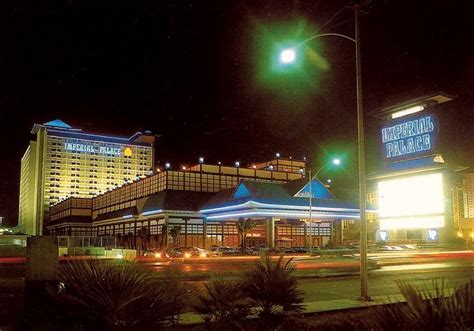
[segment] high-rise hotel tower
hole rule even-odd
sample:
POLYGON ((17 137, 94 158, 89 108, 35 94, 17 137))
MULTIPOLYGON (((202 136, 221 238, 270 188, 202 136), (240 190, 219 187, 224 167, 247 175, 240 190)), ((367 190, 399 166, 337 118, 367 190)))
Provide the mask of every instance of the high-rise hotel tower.
POLYGON ((50 205, 68 197, 90 197, 113 189, 125 183, 147 175, 154 167, 154 151, 155 135, 148 131, 144 133, 138 132, 128 138, 87 133, 79 129, 73 128, 60 120, 56 120, 42 124, 35 124, 31 133, 36 135, 36 141, 31 141, 21 161, 20 195, 19 204, 19 228, 27 234, 36 235, 43 235, 43 223, 47 216, 50 205))

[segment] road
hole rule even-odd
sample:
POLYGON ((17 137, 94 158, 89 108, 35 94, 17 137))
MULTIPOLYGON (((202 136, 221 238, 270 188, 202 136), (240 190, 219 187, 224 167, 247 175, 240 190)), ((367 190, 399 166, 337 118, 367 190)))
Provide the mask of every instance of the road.
MULTIPOLYGON (((474 252, 470 251, 452 252, 400 252, 371 254, 370 258, 378 263, 381 268, 369 270, 369 294, 374 297, 398 295, 400 292, 397 285, 397 281, 406 280, 417 286, 432 289, 435 281, 439 283, 444 282, 445 288, 453 288, 457 285, 464 283, 474 276, 474 252)), ((303 256, 295 256, 292 261, 296 268, 295 274, 299 279, 299 286, 305 293, 305 302, 309 302, 348 299, 354 300, 359 294, 358 258, 334 259, 311 258, 303 256)), ((254 263, 258 262, 258 257, 222 257, 216 258, 175 259, 174 261, 159 261, 141 260, 144 265, 158 272, 171 268, 182 272, 184 278, 197 284, 209 279, 215 274, 235 274, 250 267, 254 263)))
MULTIPOLYGON (((474 264, 474 251, 450 251, 436 252, 405 251, 401 252, 384 252, 369 254, 369 264, 372 274, 382 273, 407 272, 413 273, 417 270, 421 271, 429 269, 471 269, 474 264)), ((223 257, 193 258, 184 259, 179 257, 171 260, 164 259, 144 258, 139 259, 139 262, 148 268, 158 271, 169 269, 178 270, 189 277, 208 276, 214 273, 236 273, 247 269, 259 260, 259 256, 225 256, 223 257)), ((345 272, 357 272, 359 267, 359 257, 327 258, 299 256, 285 256, 285 259, 291 258, 296 270, 296 274, 300 276, 325 276, 345 272)))
MULTIPOLYGON (((469 251, 457 252, 402 252, 373 254, 369 257, 380 265, 380 269, 372 269, 369 273, 369 295, 375 297, 396 295, 400 293, 396 284, 397 280, 408 280, 412 283, 419 286, 423 285, 430 286, 432 281, 444 279, 447 288, 451 288, 455 285, 464 283, 474 276, 474 251, 469 251)), ((300 288, 304 293, 306 303, 316 302, 334 309, 330 302, 349 300, 353 300, 359 296, 358 258, 336 259, 325 259, 296 255, 293 259, 300 288)), ((230 257, 178 259, 171 261, 151 259, 139 259, 144 266, 160 273, 167 269, 172 268, 181 271, 184 280, 199 287, 214 274, 225 274, 232 275, 248 268, 254 263, 258 262, 258 257, 230 257)), ((25 266, 24 259, 0 259, 0 321, 12 321, 21 314, 23 305, 25 266)))

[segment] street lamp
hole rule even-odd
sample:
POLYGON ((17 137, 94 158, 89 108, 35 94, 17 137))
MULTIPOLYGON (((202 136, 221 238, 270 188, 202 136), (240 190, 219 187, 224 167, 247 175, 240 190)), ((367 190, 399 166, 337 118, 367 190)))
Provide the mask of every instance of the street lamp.
POLYGON ((325 164, 313 175, 311 169, 308 171, 309 175, 309 179, 308 183, 309 187, 309 208, 310 228, 310 255, 312 252, 313 244, 312 223, 312 196, 313 198, 312 191, 312 181, 314 177, 315 179, 320 172, 320 171, 324 169, 328 166, 332 164, 335 165, 340 165, 341 161, 337 158, 335 158, 325 164))
POLYGON ((355 4, 353 8, 355 15, 355 39, 342 34, 334 33, 324 33, 315 35, 305 40, 295 47, 282 50, 280 54, 280 64, 287 65, 293 63, 297 57, 297 48, 314 39, 329 36, 334 36, 343 38, 351 41, 355 43, 356 70, 357 117, 358 139, 358 158, 359 190, 360 231, 360 298, 363 300, 370 300, 368 293, 367 270, 367 231, 366 208, 366 193, 365 170, 365 151, 364 132, 363 113, 362 92, 361 69, 360 42, 359 15, 360 5, 355 4))
POLYGON ((286 64, 293 63, 296 59, 296 50, 293 48, 283 50, 280 54, 280 61, 282 64, 286 64))

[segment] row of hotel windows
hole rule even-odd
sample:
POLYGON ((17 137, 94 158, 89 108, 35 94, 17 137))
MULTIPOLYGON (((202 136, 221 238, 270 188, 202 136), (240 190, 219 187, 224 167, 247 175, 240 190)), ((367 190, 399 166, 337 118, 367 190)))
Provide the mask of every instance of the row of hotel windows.
MULTIPOLYGON (((49 176, 50 180, 55 181, 60 181, 60 179, 56 177, 58 176, 62 176, 62 172, 59 172, 53 171, 49 173, 49 176)), ((126 175, 131 176, 133 172, 129 171, 126 171, 117 173, 113 171, 107 171, 105 174, 112 175, 116 175, 114 174, 121 175, 126 175)), ((136 172, 136 177, 146 176, 146 172, 145 170, 141 170, 141 172, 136 172)), ((81 177, 81 173, 72 173, 68 176, 75 177, 81 177)), ((93 174, 89 174, 89 178, 98 178, 98 173, 97 175, 93 174)), ((107 176, 107 179, 114 179, 114 177, 112 176, 107 176)), ((130 178, 124 178, 124 180, 130 180, 130 178)), ((104 174, 104 173, 102 173, 101 174, 101 178, 104 174)), ((84 176, 87 177, 87 175, 84 176)))
MULTIPOLYGON (((143 238, 141 232, 151 236, 144 240, 154 241, 155 245, 164 242, 162 241, 163 231, 163 225, 159 224, 155 219, 149 222, 126 223, 95 227, 76 227, 57 231, 56 235, 87 236, 118 236, 122 241, 117 244, 121 245, 125 244, 128 236, 143 238), (159 243, 155 240, 154 236, 160 236, 159 243), (146 228, 146 232, 141 231, 146 228)), ((238 246, 240 239, 235 225, 221 224, 217 225, 209 224, 206 227, 206 239, 208 246, 215 245, 238 246)), ((204 227, 200 224, 191 224, 175 223, 169 222, 168 228, 178 225, 181 225, 180 237, 178 237, 178 246, 199 246, 203 247, 204 233, 204 227)), ((298 245, 304 245, 304 226, 276 226, 277 238, 287 231, 287 233, 283 235, 294 240, 298 241, 298 245)), ((326 236, 331 236, 330 227, 321 228, 319 232, 313 232, 313 235, 326 236)), ((313 229, 318 231, 318 228, 313 229)))
MULTIPOLYGON (((244 177, 240 177, 228 175, 222 175, 206 174, 190 172, 178 172, 168 171, 145 178, 141 180, 114 190, 98 197, 94 199, 94 210, 98 210, 99 214, 112 211, 117 210, 114 206, 124 202, 129 201, 161 191, 166 189, 202 192, 215 192, 229 188, 236 187, 240 181, 244 177)), ((266 182, 273 182, 269 179, 257 179, 257 181, 266 182)))
MULTIPOLYGON (((149 162, 137 162, 133 167, 133 168, 137 167, 141 167, 143 168, 145 166, 149 167, 151 165, 151 161, 149 162)), ((67 168, 70 165, 75 166, 77 165, 81 165, 81 163, 76 161, 73 161, 69 163, 65 162, 64 164, 67 168)), ((103 165, 100 165, 95 163, 91 163, 89 164, 82 164, 86 167, 103 167, 103 165)), ((51 165, 52 164, 62 164, 62 162, 58 160, 50 160, 51 165)), ((124 165, 126 166, 116 167, 118 168, 127 169, 132 169, 132 165, 124 165)), ((114 165, 107 164, 104 168, 116 168, 114 165)), ((55 168, 55 165, 51 166, 55 168)), ((79 170, 79 168, 76 169, 79 170)), ((74 166, 73 169, 74 171, 74 166)))
MULTIPOLYGON (((98 169, 88 169, 74 168, 74 167, 67 169, 61 169, 61 167, 50 167, 51 172, 50 175, 59 175, 62 173, 61 172, 55 170, 63 170, 67 172, 70 171, 78 171, 92 173, 99 173, 98 169)), ((125 167, 116 171, 117 170, 106 170, 105 173, 111 173, 115 174, 116 172, 119 173, 131 173, 133 169, 134 170, 147 173, 150 170, 146 167, 139 167, 135 168, 129 167, 125 167)), ((103 169, 100 173, 104 173, 103 169)))
MULTIPOLYGON (((82 155, 80 154, 93 155, 100 155, 106 157, 116 157, 116 155, 106 155, 95 152, 91 152, 71 151, 66 151, 61 147, 62 148, 52 147, 53 146, 64 146, 64 143, 58 143, 60 144, 51 143, 53 144, 49 145, 50 149, 49 150, 53 152, 60 152, 68 154, 77 154, 82 155)), ((150 155, 152 151, 143 150, 143 149, 136 152, 134 153, 141 155, 150 155)), ((122 157, 126 157, 130 158, 133 156, 125 156, 125 155, 122 157)), ((121 146, 117 148, 121 148, 124 146, 121 146)), ((95 146, 98 147, 103 147, 101 146, 95 146)))
MULTIPOLYGON (((62 138, 57 137, 53 136, 49 136, 50 142, 49 140, 48 145, 55 146, 64 146, 64 144, 66 141, 62 138)), ((117 145, 121 146, 125 146, 131 148, 137 148, 140 154, 145 154, 148 152, 145 150, 150 148, 148 147, 132 146, 121 144, 116 144, 112 146, 115 146, 117 145)), ((96 143, 93 145, 101 146, 104 144, 102 143, 96 143)))

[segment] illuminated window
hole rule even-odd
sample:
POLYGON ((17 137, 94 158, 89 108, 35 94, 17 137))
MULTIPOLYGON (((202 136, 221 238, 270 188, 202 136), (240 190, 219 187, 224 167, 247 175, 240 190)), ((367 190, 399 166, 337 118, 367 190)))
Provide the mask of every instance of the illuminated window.
POLYGON ((384 230, 399 229, 433 228, 444 227, 444 206, 443 177, 441 173, 436 173, 432 174, 412 176, 382 181, 378 183, 378 200, 379 206, 380 228, 384 230))
POLYGON ((400 118, 401 117, 411 114, 419 112, 423 110, 424 110, 424 106, 418 105, 420 106, 416 106, 399 111, 392 114, 392 119, 400 118))

